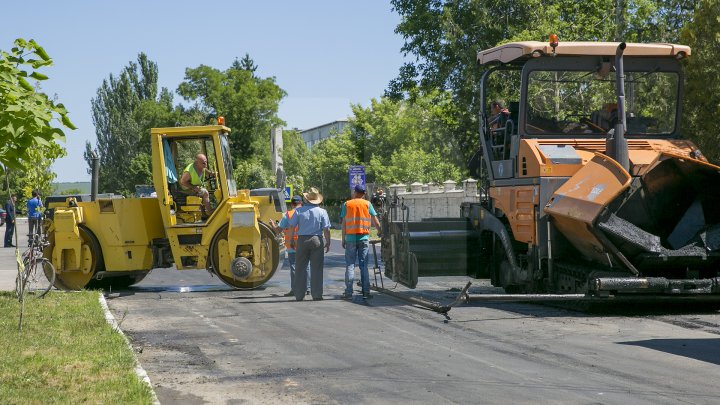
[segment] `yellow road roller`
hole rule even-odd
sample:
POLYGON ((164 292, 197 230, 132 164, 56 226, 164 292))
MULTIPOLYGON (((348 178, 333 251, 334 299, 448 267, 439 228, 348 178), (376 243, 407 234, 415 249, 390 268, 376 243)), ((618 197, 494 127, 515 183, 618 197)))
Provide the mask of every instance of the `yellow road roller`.
POLYGON ((57 269, 55 287, 68 290, 98 287, 122 288, 139 282, 153 269, 175 266, 179 270, 205 269, 231 287, 242 289, 257 288, 269 280, 278 268, 283 236, 274 232, 269 220, 278 221, 286 210, 283 193, 276 189, 239 190, 234 179, 229 137, 230 129, 223 125, 200 126, 151 129, 153 188, 136 199, 104 194, 98 195, 96 186, 90 196, 75 196, 48 201, 44 226, 50 243, 44 253, 57 269), (199 154, 205 155, 209 177, 202 188, 208 192, 209 210, 196 193, 185 191, 180 184, 184 170, 199 154))

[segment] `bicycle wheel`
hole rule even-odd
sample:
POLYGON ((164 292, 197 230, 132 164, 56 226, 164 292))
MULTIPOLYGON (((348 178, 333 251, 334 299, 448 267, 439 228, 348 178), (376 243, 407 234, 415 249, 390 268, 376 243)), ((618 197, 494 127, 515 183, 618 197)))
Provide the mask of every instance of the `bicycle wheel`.
POLYGON ((49 260, 45 258, 37 258, 34 263, 35 264, 26 268, 25 292, 36 298, 42 298, 52 288, 55 281, 55 268, 49 260))

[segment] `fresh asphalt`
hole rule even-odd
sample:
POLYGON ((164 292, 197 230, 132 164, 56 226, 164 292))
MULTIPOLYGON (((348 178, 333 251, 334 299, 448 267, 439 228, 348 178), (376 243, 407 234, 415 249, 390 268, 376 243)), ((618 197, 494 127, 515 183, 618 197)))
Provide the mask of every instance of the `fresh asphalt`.
MULTIPOLYGON (((298 301, 282 295, 289 290, 289 273, 285 266, 263 288, 250 291, 231 290, 204 271, 155 270, 136 287, 123 291, 106 292, 110 308, 130 338, 162 404, 212 403, 347 404, 421 403, 623 403, 644 404, 673 403, 713 404, 720 402, 718 387, 720 368, 720 316, 717 312, 650 316, 594 315, 532 304, 467 304, 453 308, 446 317, 376 292, 372 300, 341 300, 344 258, 337 240, 326 260, 324 301, 298 301)), ((468 279, 461 277, 421 279, 416 291, 397 286, 395 291, 449 303, 468 279)), ((0 254, 0 278, 4 281, 13 258, 7 249, 0 254)), ((498 292, 486 282, 474 280, 471 293, 498 292)), ((392 288, 394 283, 385 278, 385 286, 392 288)))

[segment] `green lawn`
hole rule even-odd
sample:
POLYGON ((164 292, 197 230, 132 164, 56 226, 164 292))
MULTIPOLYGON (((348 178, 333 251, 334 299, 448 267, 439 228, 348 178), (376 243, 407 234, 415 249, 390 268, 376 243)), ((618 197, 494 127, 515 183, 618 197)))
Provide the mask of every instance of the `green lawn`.
POLYGON ((98 292, 65 293, 52 291, 43 299, 27 298, 25 305, 25 317, 22 333, 17 328, 19 303, 12 292, 0 292, 0 346, 4 352, 0 364, 0 404, 86 403, 126 403, 141 404, 153 402, 150 388, 137 377, 134 371, 135 365, 133 353, 126 345, 123 337, 108 325, 98 300, 98 292))
MULTIPOLYGON (((334 239, 340 240, 342 237, 342 230, 340 229, 331 229, 330 231, 331 235, 331 238, 334 239)), ((370 239, 376 239, 378 238, 377 233, 377 229, 373 227, 372 226, 370 233, 370 239)))

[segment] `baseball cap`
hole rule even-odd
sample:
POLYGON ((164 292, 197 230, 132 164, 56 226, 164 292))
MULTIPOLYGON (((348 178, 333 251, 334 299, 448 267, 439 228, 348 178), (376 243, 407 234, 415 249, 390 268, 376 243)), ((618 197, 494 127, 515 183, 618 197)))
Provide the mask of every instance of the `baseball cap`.
POLYGON ((361 184, 358 184, 354 186, 354 191, 360 193, 365 193, 366 191, 366 190, 365 186, 361 184))
POLYGON ((302 197, 297 195, 296 195, 292 197, 291 202, 295 203, 296 202, 302 202, 302 197))

